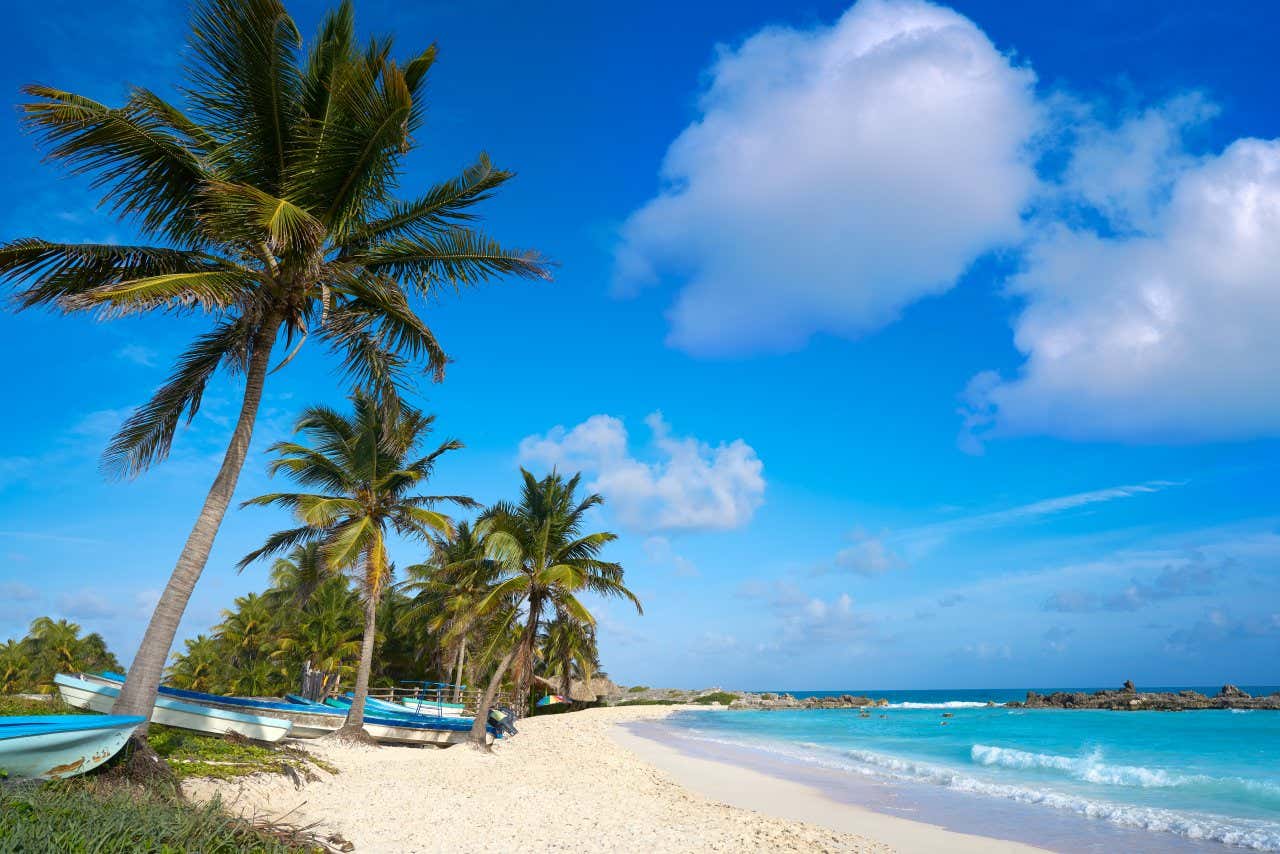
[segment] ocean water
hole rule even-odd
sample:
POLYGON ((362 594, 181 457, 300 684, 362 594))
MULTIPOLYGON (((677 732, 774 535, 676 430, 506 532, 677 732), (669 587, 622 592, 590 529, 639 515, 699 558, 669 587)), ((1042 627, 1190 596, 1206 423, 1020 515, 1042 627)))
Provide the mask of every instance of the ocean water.
POLYGON ((998 692, 855 692, 888 699, 892 705, 861 717, 857 710, 680 712, 663 723, 674 743, 822 785, 835 797, 844 797, 970 832, 987 833, 1039 843, 1060 850, 1209 850, 1230 846, 1280 852, 1280 712, 1201 711, 1178 713, 1009 709, 985 704, 1013 699, 998 692))

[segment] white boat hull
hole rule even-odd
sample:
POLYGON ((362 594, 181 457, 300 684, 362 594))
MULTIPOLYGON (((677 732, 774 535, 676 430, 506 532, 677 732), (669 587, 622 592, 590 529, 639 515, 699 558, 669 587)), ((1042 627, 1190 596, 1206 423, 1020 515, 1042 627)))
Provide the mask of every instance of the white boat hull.
POLYGON ((72 777, 92 770, 115 755, 125 744, 138 724, 108 728, 45 733, 0 740, 0 767, 10 779, 48 779, 72 777))
MULTIPOLYGON (((403 727, 372 723, 367 721, 362 725, 366 733, 380 742, 390 743, 447 746, 466 742, 470 736, 469 731, 436 730, 413 727, 403 727)), ((486 743, 491 745, 494 739, 492 733, 486 733, 486 743)))
MULTIPOLYGON (((321 737, 337 731, 345 722, 345 716, 308 712, 305 707, 299 707, 298 711, 279 709, 263 710, 262 715, 289 721, 292 725, 287 737, 305 739, 321 737)), ((195 699, 181 698, 179 702, 191 705, 208 707, 239 714, 250 714, 254 711, 252 707, 231 703, 220 703, 212 699, 195 699)), ((121 683, 117 680, 94 674, 83 674, 80 678, 90 683, 120 687, 121 683)))
POLYGON ((473 717, 463 708, 452 708, 446 705, 440 705, 426 701, 419 703, 408 701, 401 701, 404 710, 418 714, 437 717, 473 717))
MULTIPOLYGON (((247 738, 265 742, 276 742, 288 735, 292 728, 291 722, 282 719, 245 715, 158 697, 149 720, 154 723, 212 734, 237 733, 247 738)), ((73 677, 68 678, 60 674, 56 680, 62 699, 70 705, 106 714, 111 713, 119 688, 111 684, 99 684, 73 677)))

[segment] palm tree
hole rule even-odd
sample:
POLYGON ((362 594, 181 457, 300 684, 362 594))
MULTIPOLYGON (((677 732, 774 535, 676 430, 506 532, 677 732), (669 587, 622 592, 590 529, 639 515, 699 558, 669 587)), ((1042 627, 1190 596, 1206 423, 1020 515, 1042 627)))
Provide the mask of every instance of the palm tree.
POLYGON ((32 663, 23 642, 11 639, 0 645, 0 695, 14 694, 29 690, 32 673, 32 663))
POLYGON ((301 665, 305 663, 322 674, 322 691, 327 694, 334 690, 342 679, 352 675, 361 649, 361 610, 357 597, 350 591, 346 577, 338 576, 325 581, 315 589, 298 615, 283 628, 273 657, 301 665))
POLYGON ((402 585, 403 589, 415 592, 411 605, 402 616, 400 629, 408 634, 423 636, 435 635, 451 648, 453 660, 451 682, 455 685, 454 702, 460 699, 461 686, 466 682, 465 671, 469 646, 482 619, 476 607, 494 585, 501 571, 496 563, 488 559, 484 533, 465 521, 458 524, 451 537, 432 537, 430 559, 425 563, 406 568, 407 579, 402 585))
POLYGON ((425 496, 414 493, 431 477, 437 458, 463 445, 455 440, 446 441, 430 454, 411 460, 416 447, 432 430, 434 418, 402 406, 391 412, 362 391, 352 397, 354 412, 348 417, 326 406, 310 407, 300 417, 295 429, 311 438, 313 446, 283 440, 269 449, 280 456, 268 467, 272 475, 283 470, 302 486, 320 490, 314 493, 271 493, 248 500, 243 505, 282 506, 294 512, 300 526, 278 532, 240 562, 241 569, 259 559, 308 543, 317 543, 328 566, 353 571, 364 600, 364 632, 354 694, 346 728, 350 734, 360 732, 372 663, 379 601, 391 578, 385 537, 391 531, 403 536, 425 537, 452 529, 449 518, 429 508, 443 501, 466 507, 476 504, 464 496, 425 496))
POLYGON ((233 495, 248 450, 272 355, 279 339, 294 349, 276 367, 286 365, 309 336, 322 341, 337 356, 350 382, 394 402, 414 363, 441 380, 448 358, 410 302, 502 275, 549 279, 547 264, 534 252, 508 249, 470 227, 472 209, 512 176, 481 155, 475 164, 410 201, 394 198, 404 154, 410 150, 426 109, 420 95, 437 52, 433 45, 397 63, 388 37, 357 47, 350 2, 329 13, 305 56, 297 27, 279 0, 195 0, 182 110, 146 89, 134 88, 122 107, 113 107, 44 84, 24 87, 31 100, 20 107, 26 128, 72 173, 92 175, 106 205, 136 226, 143 245, 66 244, 33 237, 0 244, 0 280, 16 285, 19 308, 46 306, 65 312, 90 311, 107 318, 157 312, 205 314, 211 324, 179 358, 173 376, 123 424, 104 454, 105 471, 134 477, 168 455, 178 424, 195 416, 208 383, 220 369, 246 378, 239 414, 225 455, 140 644, 114 711, 145 716, 150 712, 176 630, 233 495))
POLYGON ((185 652, 175 654, 173 664, 169 670, 169 681, 175 688, 212 693, 229 690, 225 676, 226 667, 224 646, 220 638, 201 634, 193 638, 185 639, 185 652))
POLYGON ((476 606, 480 614, 500 610, 513 620, 522 606, 526 620, 518 641, 497 665, 479 705, 471 743, 483 747, 489 709, 508 667, 514 663, 517 705, 522 708, 527 701, 539 628, 550 610, 586 624, 594 624, 594 618, 577 596, 582 591, 627 599, 643 614, 641 603, 623 583, 623 567, 600 559, 603 547, 617 538, 610 532, 581 533, 588 510, 605 502, 600 494, 592 494, 580 501, 575 497, 581 477, 580 473, 566 480, 554 471, 540 480, 522 468, 523 486, 520 504, 499 503, 486 513, 481 523, 485 535, 488 557, 499 565, 504 576, 476 606))
POLYGON ((271 587, 264 595, 274 604, 295 608, 304 606, 320 586, 338 575, 325 561, 318 543, 311 542, 294 547, 287 556, 276 560, 271 570, 271 587))
POLYGON ((596 643, 594 623, 584 622, 573 618, 566 614, 560 614, 547 624, 543 635, 540 653, 547 679, 563 697, 572 700, 573 679, 577 676, 590 691, 591 682, 599 668, 598 651, 596 643))

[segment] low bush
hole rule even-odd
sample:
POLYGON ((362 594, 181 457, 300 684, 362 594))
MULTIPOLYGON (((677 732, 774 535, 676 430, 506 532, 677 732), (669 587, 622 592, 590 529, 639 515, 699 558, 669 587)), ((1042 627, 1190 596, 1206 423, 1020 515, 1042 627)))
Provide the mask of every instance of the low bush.
POLYGON ((718 703, 722 705, 728 705, 735 700, 739 699, 740 695, 722 691, 710 693, 697 698, 691 701, 692 703, 707 705, 718 703))
POLYGON ((332 773, 337 770, 300 748, 261 745, 239 737, 204 735, 185 730, 152 724, 148 732, 148 742, 168 763, 179 778, 196 777, 233 778, 256 773, 278 773, 310 779, 313 775, 310 768, 317 767, 332 773))
POLYGON ((638 686, 633 686, 627 689, 629 693, 640 693, 649 690, 649 686, 636 685, 638 686))
POLYGON ((59 698, 55 697, 50 700, 36 700, 15 696, 0 696, 0 716, 24 716, 70 714, 89 714, 89 712, 66 705, 59 698))

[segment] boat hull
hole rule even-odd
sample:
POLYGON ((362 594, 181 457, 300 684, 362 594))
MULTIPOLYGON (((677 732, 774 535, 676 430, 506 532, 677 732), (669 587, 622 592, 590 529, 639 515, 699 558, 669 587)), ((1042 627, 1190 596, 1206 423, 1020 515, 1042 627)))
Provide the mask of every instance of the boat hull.
MULTIPOLYGON (((287 737, 306 739, 320 737, 335 732, 345 724, 345 715, 334 712, 312 710, 282 702, 258 701, 247 698, 233 698, 199 692, 187 691, 161 686, 159 690, 162 695, 183 702, 238 713, 258 714, 289 721, 292 725, 287 737)), ((97 675, 85 674, 82 678, 95 684, 120 685, 124 680, 108 674, 97 675)))
POLYGON ((452 704, 440 704, 428 701, 401 700, 399 704, 402 708, 397 710, 402 712, 407 710, 411 713, 437 717, 474 717, 469 715, 464 707, 452 704))
MULTIPOLYGON (((211 734, 223 734, 234 732, 251 739, 266 742, 277 742, 291 732, 292 724, 288 720, 233 712, 158 696, 149 719, 154 723, 211 734)), ((103 713, 110 712, 120 689, 117 685, 104 680, 99 682, 58 674, 55 680, 63 700, 73 706, 103 713)))
MULTIPOLYGON (((366 733, 380 742, 396 744, 409 744, 447 746, 466 742, 469 738, 469 730, 443 730, 409 726, 398 726, 388 722, 373 722, 366 720, 363 726, 366 733)), ((486 744, 492 744, 494 739, 492 733, 486 733, 486 744)))
POLYGON ((0 726, 0 767, 9 779, 50 779, 71 777, 90 771, 114 756, 125 744, 134 731, 144 720, 140 717, 111 716, 101 718, 94 716, 66 715, 11 719, 0 726), (57 718, 47 726, 33 721, 57 718), (81 720, 73 723, 65 720, 69 718, 81 720), (20 724, 12 721, 26 721, 34 723, 20 724))

